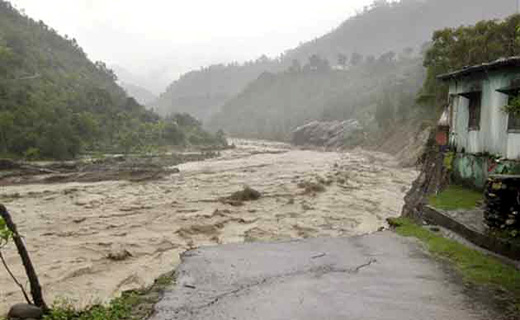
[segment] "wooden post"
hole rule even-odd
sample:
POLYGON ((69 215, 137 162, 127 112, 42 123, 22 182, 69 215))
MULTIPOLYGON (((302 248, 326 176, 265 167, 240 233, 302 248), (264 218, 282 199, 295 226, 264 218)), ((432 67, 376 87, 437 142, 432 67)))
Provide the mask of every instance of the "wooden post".
POLYGON ((27 250, 24 244, 22 239, 17 230, 17 228, 10 215, 4 205, 0 204, 0 215, 4 220, 8 229, 12 232, 13 236, 13 240, 16 246, 24 267, 30 284, 31 294, 35 305, 41 308, 44 313, 48 313, 49 309, 44 300, 40 284, 38 278, 27 250))

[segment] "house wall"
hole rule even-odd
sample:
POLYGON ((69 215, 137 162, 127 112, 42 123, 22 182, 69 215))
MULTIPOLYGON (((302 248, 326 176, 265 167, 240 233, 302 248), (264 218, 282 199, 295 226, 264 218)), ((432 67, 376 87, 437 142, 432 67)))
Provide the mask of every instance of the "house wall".
POLYGON ((485 185, 488 175, 488 159, 484 157, 471 154, 463 153, 465 154, 459 153, 454 157, 453 170, 453 175, 455 182, 473 187, 479 189, 483 189, 485 185))
POLYGON ((515 72, 507 71, 497 71, 491 72, 485 75, 471 76, 456 80, 453 80, 450 84, 450 94, 453 95, 453 111, 452 128, 450 134, 450 143, 455 146, 458 152, 465 152, 473 154, 482 153, 498 154, 509 159, 520 159, 520 133, 507 133, 507 127, 508 115, 502 111, 502 107, 507 104, 508 96, 495 90, 510 86, 511 79, 520 76, 520 70, 515 72), (469 113, 468 106, 470 100, 458 94, 472 91, 476 86, 481 87, 482 92, 481 115, 480 130, 468 130, 469 113))
POLYGON ((518 133, 511 133, 508 135, 507 152, 507 158, 510 159, 516 159, 520 158, 520 134, 518 133))
POLYGON ((452 176, 455 182, 461 184, 483 190, 490 175, 520 175, 520 161, 503 161, 497 162, 487 156, 481 155, 476 155, 468 153, 458 153, 453 156, 452 172, 452 176))

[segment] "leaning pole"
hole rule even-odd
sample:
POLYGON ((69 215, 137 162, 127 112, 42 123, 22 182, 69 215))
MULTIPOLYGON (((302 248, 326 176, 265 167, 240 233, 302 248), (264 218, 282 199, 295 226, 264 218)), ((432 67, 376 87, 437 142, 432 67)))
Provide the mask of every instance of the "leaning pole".
POLYGON ((20 234, 18 233, 16 225, 13 221, 9 213, 4 205, 0 204, 0 215, 4 220, 8 229, 12 232, 13 241, 16 246, 26 272, 29 281, 31 294, 33 299, 34 304, 41 309, 46 314, 49 309, 44 300, 40 283, 27 250, 20 234))

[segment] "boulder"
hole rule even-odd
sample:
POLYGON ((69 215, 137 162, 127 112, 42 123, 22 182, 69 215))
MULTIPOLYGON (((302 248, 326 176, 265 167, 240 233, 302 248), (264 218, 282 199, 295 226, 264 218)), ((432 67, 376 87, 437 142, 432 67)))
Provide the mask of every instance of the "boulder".
POLYGON ((357 141, 362 129, 360 124, 357 120, 351 119, 352 120, 340 121, 328 121, 330 122, 313 121, 297 128, 292 133, 292 143, 296 145, 303 146, 307 145, 328 147, 329 148, 335 148, 347 146, 352 146, 357 141))
POLYGON ((37 319, 41 319, 43 315, 42 309, 33 305, 24 303, 20 303, 11 307, 8 313, 7 318, 11 320, 16 320, 14 319, 22 320, 37 319))

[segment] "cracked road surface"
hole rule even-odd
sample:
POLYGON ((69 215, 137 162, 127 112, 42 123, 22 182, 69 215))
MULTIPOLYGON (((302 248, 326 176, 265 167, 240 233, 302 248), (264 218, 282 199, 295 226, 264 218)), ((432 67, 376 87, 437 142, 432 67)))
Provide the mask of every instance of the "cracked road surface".
POLYGON ((497 315, 465 295, 464 289, 444 267, 426 254, 418 243, 411 239, 402 238, 391 232, 381 232, 376 234, 346 238, 326 238, 274 243, 235 244, 195 249, 184 254, 182 263, 178 268, 176 285, 167 290, 163 299, 156 306, 155 314, 150 320, 241 319, 254 320, 285 319, 381 319, 412 320, 423 319, 461 320, 470 319, 496 319, 497 315))

